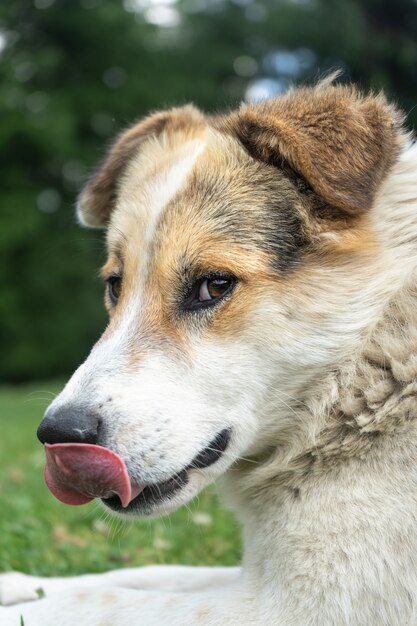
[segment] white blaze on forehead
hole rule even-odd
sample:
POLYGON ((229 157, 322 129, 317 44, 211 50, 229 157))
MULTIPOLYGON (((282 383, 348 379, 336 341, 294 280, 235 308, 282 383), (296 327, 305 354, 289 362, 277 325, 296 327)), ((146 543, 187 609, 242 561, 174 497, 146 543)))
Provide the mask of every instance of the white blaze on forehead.
POLYGON ((152 182, 146 191, 149 204, 149 208, 147 208, 147 220, 145 236, 145 243, 151 242, 159 219, 167 205, 180 190, 184 184, 194 165, 198 157, 202 152, 205 146, 205 142, 200 140, 195 140, 185 144, 181 156, 174 161, 170 166, 162 171, 152 182))
MULTIPOLYGON (((129 164, 119 190, 117 205, 114 222, 124 224, 124 216, 136 218, 141 230, 140 239, 141 252, 146 254, 146 246, 152 241, 156 227, 164 210, 171 201, 184 185, 197 159, 207 145, 204 137, 188 141, 172 150, 157 142, 152 143, 129 164)), ((125 232, 128 238, 134 235, 130 232, 125 232)))

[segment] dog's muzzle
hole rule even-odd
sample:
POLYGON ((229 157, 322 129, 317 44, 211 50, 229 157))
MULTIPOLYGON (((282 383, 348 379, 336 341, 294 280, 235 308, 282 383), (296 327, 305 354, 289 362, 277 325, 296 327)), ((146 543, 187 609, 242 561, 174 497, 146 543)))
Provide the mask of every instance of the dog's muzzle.
POLYGON ((138 484, 130 479, 125 463, 117 454, 105 447, 97 445, 71 442, 67 443, 45 443, 46 458, 45 473, 45 482, 55 497, 66 504, 77 505, 86 503, 95 498, 101 498, 107 506, 114 510, 147 508, 170 496, 187 484, 189 472, 194 469, 204 469, 218 461, 228 446, 231 433, 230 429, 224 429, 203 449, 199 452, 190 464, 164 482, 156 484, 138 484))

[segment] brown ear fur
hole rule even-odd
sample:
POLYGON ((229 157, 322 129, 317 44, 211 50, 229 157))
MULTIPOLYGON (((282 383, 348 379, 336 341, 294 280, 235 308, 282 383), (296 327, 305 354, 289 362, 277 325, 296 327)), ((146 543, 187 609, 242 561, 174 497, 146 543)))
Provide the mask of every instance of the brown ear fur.
POLYGON ((130 160, 135 154, 142 143, 151 137, 155 137, 164 132, 168 133, 185 131, 191 127, 202 124, 204 117, 194 106, 189 105, 182 107, 158 112, 142 120, 127 130, 121 133, 113 144, 104 160, 93 177, 86 184, 79 197, 77 208, 78 217, 83 224, 94 227, 106 227, 114 204, 118 182, 130 160))
POLYGON ((232 113, 226 122, 228 127, 239 139, 251 155, 258 159, 276 164, 286 162, 307 181, 313 190, 329 204, 350 214, 358 214, 370 208, 379 185, 396 159, 406 139, 406 134, 400 129, 404 117, 396 108, 388 103, 383 94, 363 96, 352 86, 333 86, 325 85, 314 88, 301 88, 290 92, 285 96, 253 105, 243 105, 237 113, 232 113))

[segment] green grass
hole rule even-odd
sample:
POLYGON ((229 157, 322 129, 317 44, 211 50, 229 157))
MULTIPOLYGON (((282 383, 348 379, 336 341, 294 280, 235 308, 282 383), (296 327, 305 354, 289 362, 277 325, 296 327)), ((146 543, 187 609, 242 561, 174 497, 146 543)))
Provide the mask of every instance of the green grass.
POLYGON ((44 453, 35 433, 51 392, 59 391, 59 384, 38 384, 31 387, 0 387, 0 492, 1 496, 0 517, 0 571, 17 570, 36 575, 70 575, 89 572, 98 572, 122 566, 137 566, 154 563, 217 564, 231 565, 238 563, 240 552, 239 530, 232 516, 219 506, 213 489, 206 490, 194 501, 168 517, 152 521, 124 522, 112 517, 96 502, 79 507, 70 507, 56 501, 44 485, 43 476, 44 453))

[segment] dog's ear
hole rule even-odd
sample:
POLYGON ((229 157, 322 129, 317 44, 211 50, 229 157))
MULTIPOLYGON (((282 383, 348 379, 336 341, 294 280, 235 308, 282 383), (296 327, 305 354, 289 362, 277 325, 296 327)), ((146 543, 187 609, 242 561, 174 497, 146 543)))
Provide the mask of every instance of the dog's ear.
POLYGON ((82 224, 93 227, 106 227, 113 209, 119 181, 128 163, 135 155, 143 143, 152 137, 157 137, 164 133, 171 133, 186 132, 191 128, 202 124, 204 117, 192 104, 181 107, 155 113, 137 123, 119 135, 95 173, 87 183, 80 194, 77 205, 77 215, 82 224))
POLYGON ((227 125, 254 158, 273 164, 291 168, 328 204, 347 214, 356 215, 370 208, 379 185, 396 159, 407 136, 400 128, 404 117, 396 108, 388 103, 382 94, 363 96, 352 86, 333 86, 326 84, 315 88, 297 89, 280 98, 268 100, 258 104, 242 106, 240 110, 229 117, 227 125))

